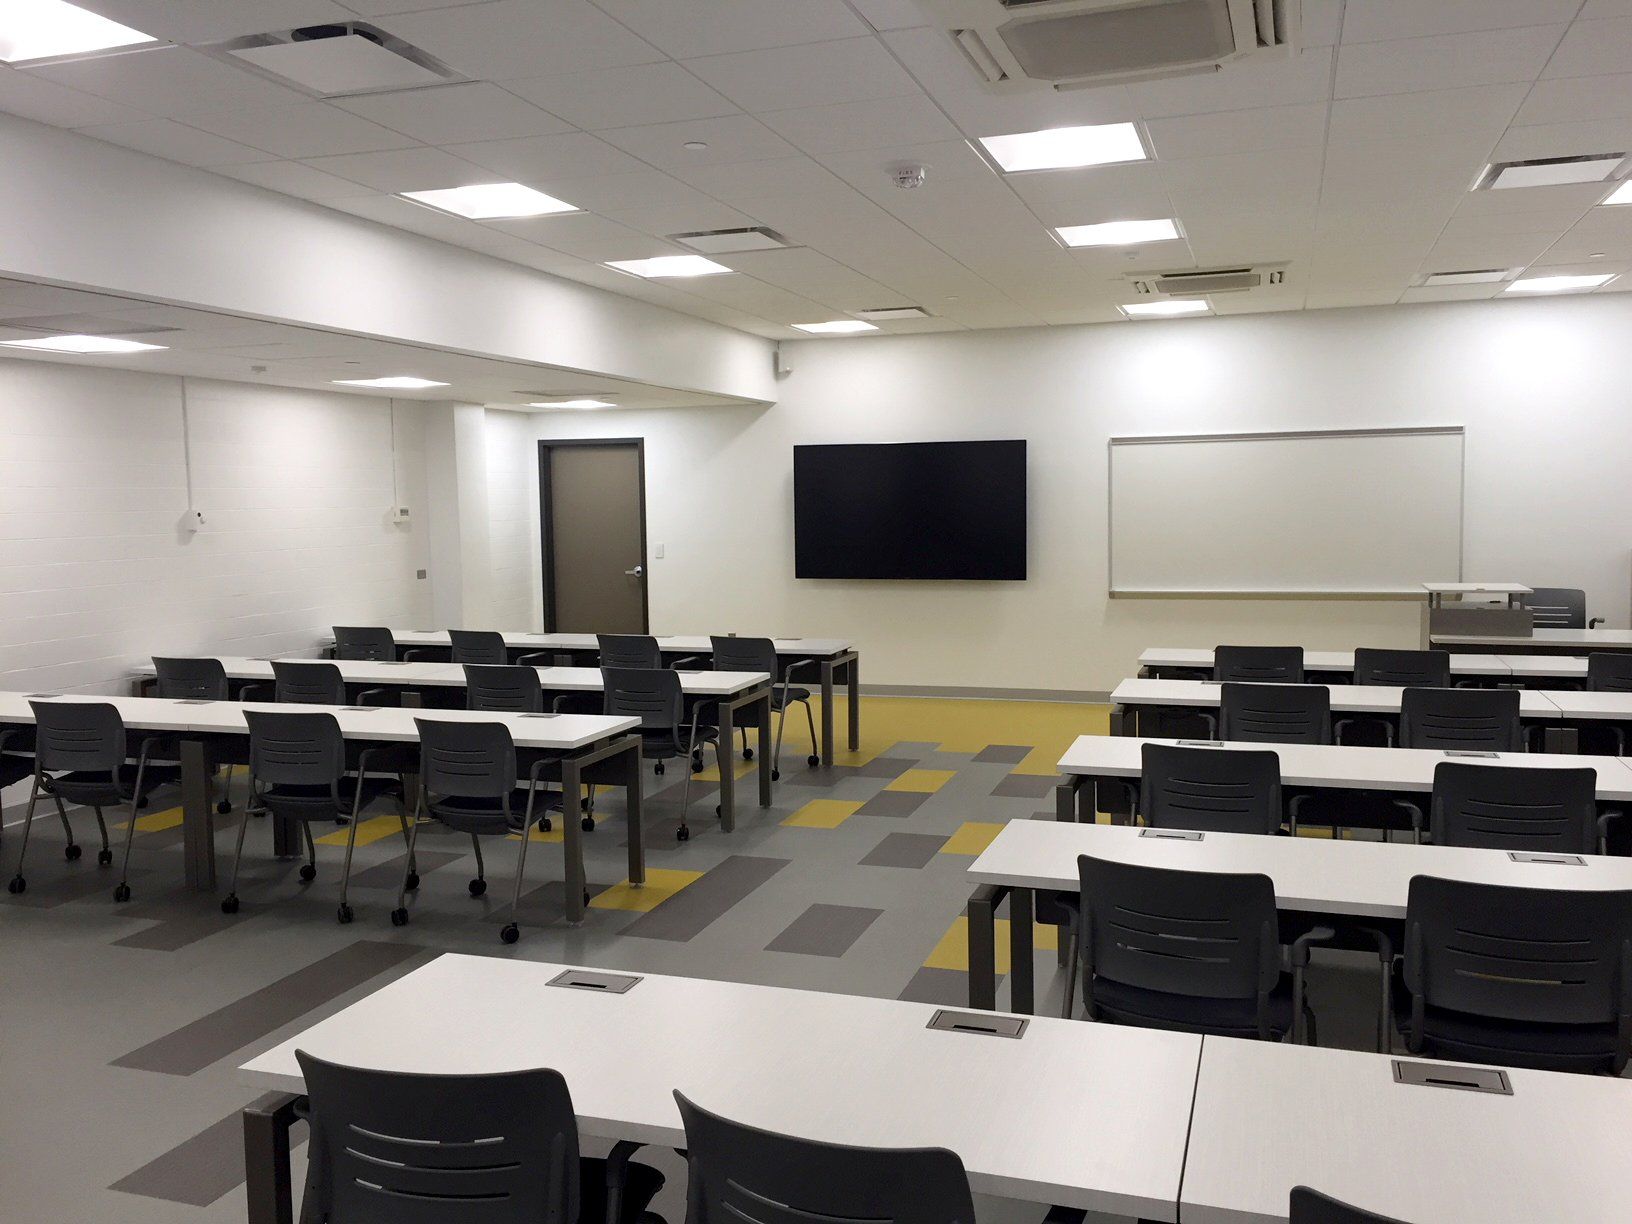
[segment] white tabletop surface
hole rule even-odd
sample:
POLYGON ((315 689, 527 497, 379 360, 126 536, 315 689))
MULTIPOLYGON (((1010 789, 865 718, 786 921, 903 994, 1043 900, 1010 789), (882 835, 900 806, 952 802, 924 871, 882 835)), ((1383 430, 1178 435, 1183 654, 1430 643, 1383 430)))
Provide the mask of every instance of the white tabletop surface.
POLYGON ((1532 588, 1522 584, 1497 582, 1439 582, 1435 583, 1423 583, 1421 588, 1432 594, 1495 594, 1520 595, 1532 593, 1532 588))
POLYGON ((1493 647, 1556 646, 1589 650, 1595 647, 1632 647, 1632 630, 1612 629, 1574 629, 1538 628, 1530 635, 1493 635, 1433 634, 1430 639, 1434 644, 1483 645, 1493 647))
POLYGON ((1549 693, 1549 697, 1559 709, 1561 718, 1575 720, 1611 720, 1632 721, 1632 693, 1621 692, 1571 691, 1554 691, 1549 693))
POLYGON ((563 1073, 583 1131, 590 1135, 677 1147, 684 1137, 672 1092, 678 1089, 703 1107, 747 1124, 831 1142, 877 1146, 936 1145, 958 1152, 977 1192, 1173 1221, 1201 1041, 1192 1035, 1034 1017, 1020 1040, 926 1029, 936 1006, 910 1002, 648 974, 623 995, 548 987, 563 965, 447 953, 267 1051, 242 1067, 256 1082, 299 1091, 297 1048, 339 1063, 407 1072, 482 1074, 545 1066, 563 1073))
POLYGON ((1536 753, 1502 753, 1489 757, 1459 757, 1441 750, 1339 745, 1273 744, 1250 742, 1220 742, 1122 736, 1080 735, 1060 759, 1058 767, 1065 775, 1136 778, 1142 774, 1142 745, 1147 744, 1194 746, 1206 751, 1272 751, 1278 756, 1283 786, 1422 792, 1431 792, 1435 768, 1446 762, 1538 769, 1592 768, 1597 774, 1598 798, 1607 801, 1632 801, 1632 760, 1613 756, 1536 753))
POLYGON ((1210 1037, 1205 1038, 1183 1184, 1181 1215, 1186 1224, 1267 1224, 1286 1221, 1291 1187, 1303 1184, 1386 1217, 1429 1224, 1618 1224, 1631 1217, 1626 1188, 1632 1181, 1632 1085, 1607 1077, 1509 1069, 1512 1096, 1395 1083, 1389 1055, 1210 1037))
POLYGON ((1486 884, 1590 890, 1632 889, 1632 858, 1586 855, 1584 866, 1514 861, 1506 851, 1371 841, 1206 832, 1200 840, 1143 837, 1139 828, 1046 820, 1015 820, 1008 823, 968 870, 973 882, 1062 891, 1079 888, 1078 854, 1135 865, 1220 873, 1262 873, 1272 880, 1280 909, 1381 918, 1404 918, 1410 880, 1419 874, 1486 884))
MULTIPOLYGON (((1514 679, 1560 679, 1584 681, 1588 670, 1588 660, 1584 657, 1557 655, 1495 655, 1508 669, 1510 677, 1514 679)), ((1485 659, 1493 656, 1452 654, 1453 672, 1456 660, 1463 658, 1485 659)))
POLYGON ((32 692, 0 691, 0 725, 32 725, 35 721, 31 706, 31 700, 110 704, 117 709, 127 728, 140 730, 180 732, 189 729, 188 720, 194 707, 179 706, 172 700, 129 696, 84 694, 60 694, 47 691, 32 692))
MULTIPOLYGON (((1140 666, 1211 669, 1214 664, 1214 650, 1210 648, 1183 648, 1153 647, 1145 650, 1138 659, 1140 666)), ((1457 654, 1450 657, 1450 669, 1453 675, 1478 675, 1507 676, 1512 670, 1507 659, 1495 655, 1457 654)), ((1354 651, 1306 650, 1303 655, 1305 672, 1352 672, 1354 668, 1354 651)), ((1544 674, 1571 674, 1561 672, 1544 674)))
MULTIPOLYGON (((1114 705, 1150 705, 1180 707, 1217 707, 1221 700, 1221 684, 1209 681, 1175 680, 1133 678, 1121 681, 1110 696, 1114 705)), ((1391 686, 1327 685, 1330 696, 1330 708, 1334 714, 1398 714, 1404 688, 1391 686)), ((1521 690, 1519 694, 1521 716, 1527 719, 1559 719, 1560 712, 1550 693, 1542 690, 1521 690)))
MULTIPOLYGON (((599 648, 596 634, 548 633, 524 631, 500 631, 508 647, 517 649, 594 651, 599 648)), ((852 649, 853 643, 847 639, 821 638, 775 638, 774 645, 780 655, 821 658, 836 655, 852 649)), ((709 635, 669 635, 657 637, 660 648, 666 652, 709 654, 713 648, 709 635)), ((446 630, 414 630, 392 629, 393 636, 399 647, 432 646, 448 647, 451 643, 446 630)))

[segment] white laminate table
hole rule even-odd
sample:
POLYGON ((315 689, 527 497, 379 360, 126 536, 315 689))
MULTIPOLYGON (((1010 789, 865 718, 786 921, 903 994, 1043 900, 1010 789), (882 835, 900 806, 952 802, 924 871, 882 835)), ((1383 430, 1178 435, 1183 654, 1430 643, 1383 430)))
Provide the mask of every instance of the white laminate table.
MULTIPOLYGON (((1143 651, 1138 660, 1142 678, 1162 678, 1159 673, 1165 670, 1194 670, 1211 671, 1214 665, 1214 649, 1207 648, 1151 647, 1143 651)), ((1482 677, 1505 679, 1513 673, 1508 660, 1493 654, 1457 654, 1450 659, 1452 676, 1482 677)), ((1308 650, 1304 652, 1305 673, 1353 674, 1355 651, 1330 651, 1308 650)))
MULTIPOLYGON (((1614 1078, 1521 1069, 1506 1070, 1512 1095, 1395 1082, 1394 1063, 1416 1060, 1355 1051, 1275 1044, 1207 1036, 1204 1041, 1181 1194, 1180 1219, 1187 1224, 1285 1224, 1291 1188, 1303 1184, 1385 1217, 1428 1224, 1621 1224, 1630 1216, 1627 1187, 1632 1181, 1632 1085, 1614 1078)), ((1460 1068, 1439 1062, 1435 1075, 1454 1080, 1460 1068)))
MULTIPOLYGON (((448 953, 279 1043, 242 1067, 257 1084, 298 1093, 303 1087, 294 1050, 345 1064, 400 1072, 480 1074, 549 1066, 565 1076, 584 1135, 672 1147, 685 1146, 674 1090, 711 1111, 753 1126, 829 1142, 870 1146, 942 1146, 958 1153, 977 1192, 1155 1220, 1174 1220, 1201 1040, 1191 1034, 1033 1018, 1018 1039, 925 1027, 941 1009, 929 1004, 646 974, 622 994, 550 985, 569 966, 448 953)), ((263 1104, 245 1112, 251 1224, 281 1224, 289 1219, 287 1136, 277 1145, 276 1109, 263 1104)))
POLYGON ((1431 644, 1454 650, 1495 651, 1504 654, 1535 654, 1542 653, 1583 655, 1596 651, 1632 651, 1632 630, 1606 629, 1571 629, 1537 628, 1531 636, 1435 634, 1431 636, 1431 644))

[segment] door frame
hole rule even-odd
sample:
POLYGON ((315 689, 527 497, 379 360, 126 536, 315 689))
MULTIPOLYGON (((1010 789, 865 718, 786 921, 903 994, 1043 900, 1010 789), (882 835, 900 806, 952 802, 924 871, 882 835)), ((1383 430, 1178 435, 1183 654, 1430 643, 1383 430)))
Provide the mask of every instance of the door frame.
POLYGON ((639 484, 639 503, 641 567, 641 632, 649 632, 649 590, 650 570, 648 554, 644 437, 607 437, 609 438, 539 439, 538 446, 539 501, 543 626, 546 633, 556 631, 556 613, 553 526, 549 510, 552 504, 551 457, 553 448, 632 446, 636 449, 639 484))

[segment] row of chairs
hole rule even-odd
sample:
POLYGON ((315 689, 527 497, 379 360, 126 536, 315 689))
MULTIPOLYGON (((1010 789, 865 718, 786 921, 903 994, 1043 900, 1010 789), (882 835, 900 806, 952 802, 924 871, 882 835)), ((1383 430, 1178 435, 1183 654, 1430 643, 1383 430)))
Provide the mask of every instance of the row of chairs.
MULTIPOLYGON (((1353 684, 1367 686, 1422 687, 1444 688, 1453 686, 1449 652, 1442 650, 1400 650, 1361 647, 1354 651, 1353 684)), ((1212 679, 1223 682, 1303 684, 1307 678, 1304 648, 1296 646, 1222 646, 1215 647, 1212 679)), ((1589 652, 1585 686, 1589 691, 1622 692, 1632 691, 1632 655, 1622 652, 1589 652)))
POLYGON ((1386 745, 1439 750, 1521 752, 1527 749, 1527 740, 1521 723, 1521 694, 1515 689, 1411 688, 1403 690, 1397 728, 1392 720, 1354 716, 1332 719, 1329 689, 1320 685, 1226 682, 1221 685, 1219 712, 1196 711, 1215 738, 1236 741, 1318 744, 1342 742, 1347 729, 1361 723, 1377 722, 1386 745))
MULTIPOLYGON (((486 1224, 664 1224, 649 1208, 667 1181, 658 1169, 632 1159, 640 1144, 623 1141, 604 1159, 583 1157, 570 1089, 561 1073, 544 1068, 489 1075, 403 1074, 335 1064, 297 1050, 307 1095, 303 1113, 310 1125, 308 1172, 302 1218, 377 1224, 412 1219, 481 1220, 486 1224)), ((685 1135, 687 1224, 857 1224, 974 1224, 976 1216, 967 1174, 958 1154, 943 1148, 870 1148, 817 1141, 756 1128, 706 1110, 675 1091, 685 1135)), ((1300 1186, 1290 1191, 1290 1224, 1401 1224, 1300 1186)), ((1049 1219, 1082 1214, 1056 1211, 1049 1219)))

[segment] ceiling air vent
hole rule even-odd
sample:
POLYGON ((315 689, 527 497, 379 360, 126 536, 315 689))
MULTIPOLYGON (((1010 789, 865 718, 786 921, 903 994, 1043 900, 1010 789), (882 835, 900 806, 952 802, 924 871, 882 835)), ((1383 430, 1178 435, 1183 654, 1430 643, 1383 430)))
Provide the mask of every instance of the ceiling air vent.
POLYGON ((318 97, 337 97, 435 86, 465 79, 425 52, 366 22, 346 22, 302 27, 286 31, 236 39, 211 49, 259 72, 318 97))
POLYGON ((1285 265, 1242 267, 1161 273, 1141 273, 1128 277, 1137 293, 1176 297, 1192 297, 1222 293, 1250 291, 1267 285, 1281 285, 1285 278, 1285 265))
POLYGON ((1286 55, 1296 50, 1301 0, 920 0, 920 6, 944 28, 981 78, 996 86, 1032 80, 1067 89, 1212 71, 1249 56, 1286 55))
POLYGON ((774 230, 761 226, 675 234, 670 236, 674 241, 706 254, 735 253, 789 248, 794 245, 774 230))

